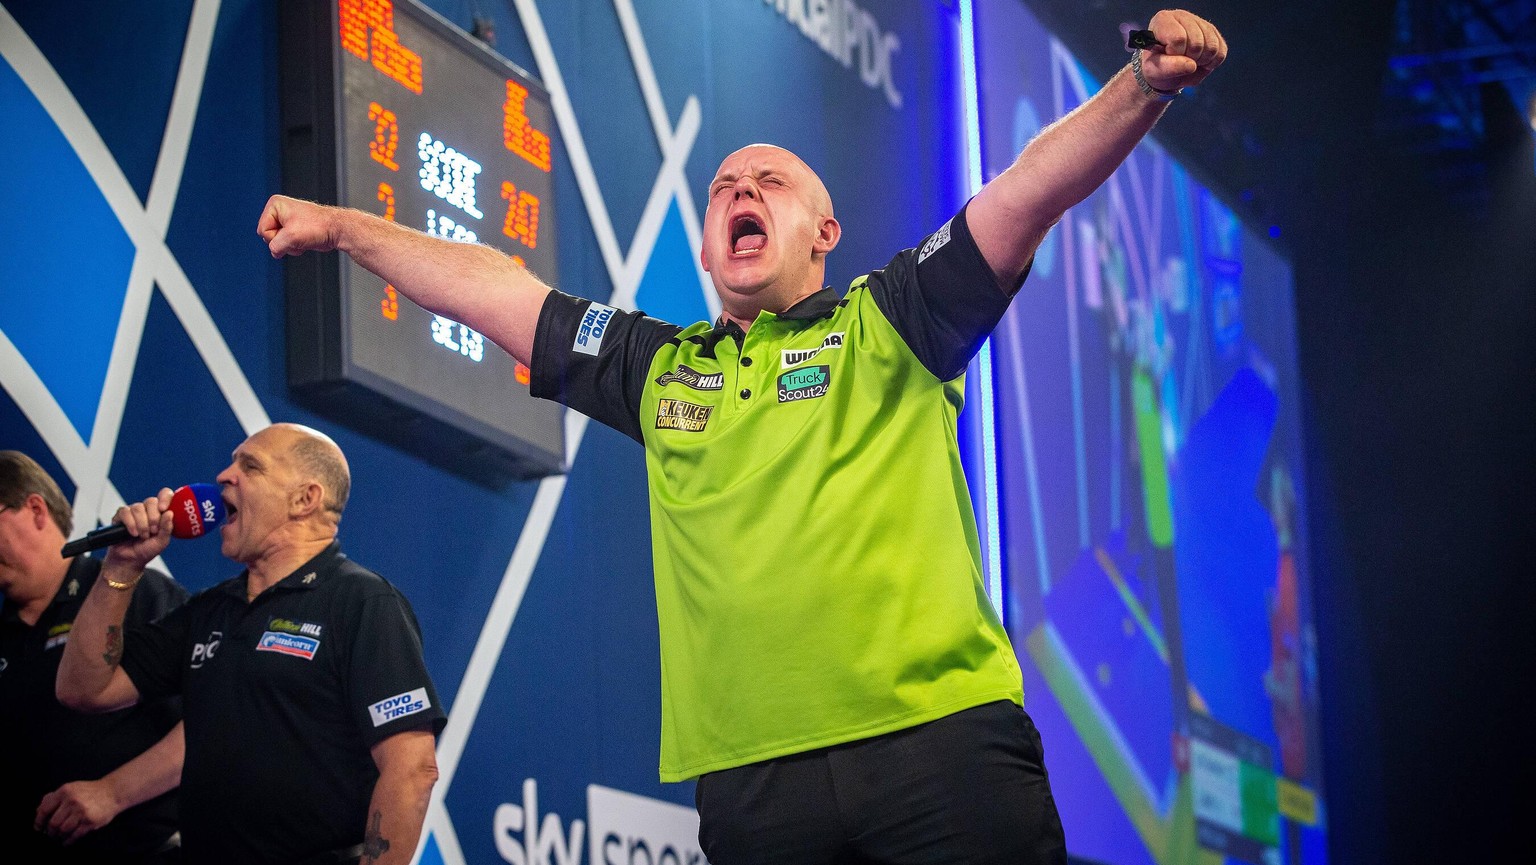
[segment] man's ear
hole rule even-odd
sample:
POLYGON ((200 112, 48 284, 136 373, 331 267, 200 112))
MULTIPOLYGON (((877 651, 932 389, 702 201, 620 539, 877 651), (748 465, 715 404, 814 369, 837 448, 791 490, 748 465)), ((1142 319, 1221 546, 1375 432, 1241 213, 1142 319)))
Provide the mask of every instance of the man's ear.
POLYGON ((52 523, 52 515, 43 497, 35 492, 27 496, 23 503, 22 508, 29 511, 34 524, 35 529, 42 530, 52 523))
POLYGON ((840 240, 841 232, 840 224, 834 217, 826 216, 821 219, 817 235, 813 243, 813 254, 825 255, 833 250, 840 240))
POLYGON ((290 515, 297 517, 306 517, 324 508, 324 488, 317 482, 311 481, 302 485, 291 497, 290 508, 290 515))

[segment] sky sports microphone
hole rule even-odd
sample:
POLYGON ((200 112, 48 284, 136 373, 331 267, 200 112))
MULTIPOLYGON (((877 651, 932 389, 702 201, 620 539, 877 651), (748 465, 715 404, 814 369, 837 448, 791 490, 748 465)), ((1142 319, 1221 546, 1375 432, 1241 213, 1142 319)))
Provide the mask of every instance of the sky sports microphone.
MULTIPOLYGON (((226 510, 217 484, 199 483, 181 487, 173 493, 170 508, 173 518, 172 536, 178 538, 196 538, 216 529, 226 519, 226 510)), ((83 537, 68 543, 61 550, 62 557, 69 558, 82 553, 107 547, 134 539, 120 522, 91 531, 83 537)))

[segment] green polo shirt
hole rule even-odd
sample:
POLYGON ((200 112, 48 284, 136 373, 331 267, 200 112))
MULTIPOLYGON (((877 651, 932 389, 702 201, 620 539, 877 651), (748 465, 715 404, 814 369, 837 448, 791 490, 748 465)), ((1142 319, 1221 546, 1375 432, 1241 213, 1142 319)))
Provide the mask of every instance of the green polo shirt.
POLYGON ((534 394, 562 401, 642 441, 646 453, 662 659, 661 779, 669 781, 887 733, 1000 699, 1022 703, 1021 674, 1008 638, 984 591, 978 540, 956 439, 965 365, 1006 308, 1011 294, 998 286, 969 236, 963 211, 916 249, 900 252, 887 267, 855 280, 843 299, 827 288, 779 314, 764 312, 748 329, 699 323, 684 329, 556 292, 544 306, 535 347, 534 394))

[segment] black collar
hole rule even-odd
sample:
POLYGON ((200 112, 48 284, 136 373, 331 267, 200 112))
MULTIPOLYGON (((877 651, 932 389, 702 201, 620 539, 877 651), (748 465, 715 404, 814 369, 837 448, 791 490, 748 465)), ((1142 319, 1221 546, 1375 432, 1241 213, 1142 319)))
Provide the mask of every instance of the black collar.
POLYGON ((817 292, 805 298, 777 316, 781 319, 807 321, 830 317, 842 302, 836 291, 829 287, 825 287, 817 292))
MULTIPOLYGON (((776 315, 780 320, 809 321, 830 317, 844 301, 832 287, 824 287, 776 315)), ((729 321, 722 316, 716 319, 714 328, 703 336, 704 357, 713 357, 716 345, 727 336, 735 340, 739 349, 746 334, 734 321, 729 321)))
MULTIPOLYGON (((338 541, 333 540, 324 550, 297 568, 289 575, 275 583, 262 595, 275 590, 306 590, 315 588, 345 558, 338 541)), ((243 602, 247 601, 249 572, 248 569, 236 577, 223 583, 220 588, 227 594, 238 598, 243 602)))

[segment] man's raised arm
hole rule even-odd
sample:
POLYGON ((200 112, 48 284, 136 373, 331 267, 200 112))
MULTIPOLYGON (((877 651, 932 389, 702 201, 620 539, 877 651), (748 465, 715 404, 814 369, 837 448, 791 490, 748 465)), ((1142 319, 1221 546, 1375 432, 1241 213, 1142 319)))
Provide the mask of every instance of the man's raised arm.
MULTIPOLYGON (((967 210, 967 222, 980 250, 1003 286, 1014 286, 1044 236, 1069 208, 1084 200, 1109 177, 1160 118, 1168 103, 1155 92, 1148 93, 1129 68, 1121 70, 1093 97, 1047 128, 1027 145, 1013 164, 978 193, 967 210)), ((1212 24, 1184 10, 1164 11, 1155 14, 1148 26, 1161 45, 1140 51, 1141 73, 1148 88, 1170 94, 1183 87, 1196 85, 1225 60, 1228 45, 1212 24)))
POLYGON ((155 497, 119 509, 114 521, 125 525, 134 540, 113 546, 75 619, 61 659, 56 684, 56 695, 61 703, 78 711, 107 712, 136 704, 141 696, 134 682, 120 666, 124 650, 124 622, 135 587, 149 562, 162 553, 170 541, 173 522, 170 507, 172 490, 164 489, 155 497))
POLYGON ((269 198, 256 228, 275 258, 312 251, 340 250, 426 310, 447 316, 478 330, 524 364, 530 364, 537 319, 550 288, 511 258, 489 246, 456 242, 432 236, 357 210, 327 206, 279 195, 269 198))

